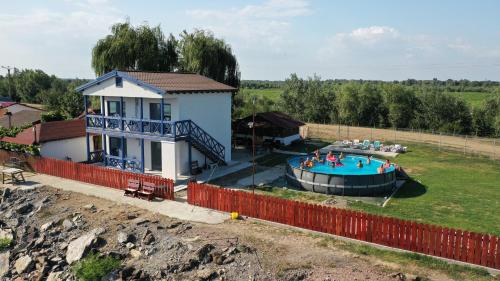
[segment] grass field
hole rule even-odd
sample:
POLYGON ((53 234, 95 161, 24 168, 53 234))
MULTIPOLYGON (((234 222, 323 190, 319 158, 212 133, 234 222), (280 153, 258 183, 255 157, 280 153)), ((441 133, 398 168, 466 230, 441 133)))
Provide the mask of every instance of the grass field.
POLYGON ((449 92, 447 93, 453 96, 462 98, 473 107, 477 107, 483 105, 484 101, 491 97, 495 96, 494 95, 493 93, 475 92, 449 92))
POLYGON ((249 95, 264 96, 269 98, 274 101, 276 101, 279 99, 282 92, 282 90, 278 88, 266 89, 250 89, 246 88, 242 90, 242 94, 249 95))
POLYGON ((349 207, 373 213, 396 217, 486 233, 500 235, 500 193, 500 175, 499 162, 479 157, 468 157, 456 152, 440 151, 431 146, 415 144, 410 144, 410 152, 398 156, 394 161, 403 167, 413 179, 405 184, 384 208, 360 202, 351 203, 349 207))
MULTIPOLYGON (((481 106, 485 100, 495 95, 493 93, 477 92, 449 92, 447 93, 453 96, 463 98, 467 103, 473 107, 481 106)), ((251 95, 264 96, 269 98, 272 100, 277 101, 282 93, 282 90, 277 88, 275 89, 246 89, 248 88, 242 90, 245 95, 251 95)))

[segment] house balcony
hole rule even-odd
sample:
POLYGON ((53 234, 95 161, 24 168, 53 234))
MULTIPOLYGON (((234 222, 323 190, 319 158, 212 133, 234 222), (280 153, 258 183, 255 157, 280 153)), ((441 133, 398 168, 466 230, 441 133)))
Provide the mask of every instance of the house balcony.
POLYGON ((126 136, 149 139, 156 139, 177 140, 185 138, 189 135, 191 128, 191 120, 172 121, 168 121, 145 119, 114 116, 108 116, 88 114, 86 116, 87 132, 92 133, 104 133, 109 135, 126 136))

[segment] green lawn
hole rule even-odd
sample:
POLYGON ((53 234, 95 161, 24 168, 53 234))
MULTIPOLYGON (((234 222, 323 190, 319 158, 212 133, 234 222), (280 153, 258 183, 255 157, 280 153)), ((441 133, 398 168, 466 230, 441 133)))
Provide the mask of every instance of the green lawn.
POLYGON ((494 95, 493 93, 475 92, 449 92, 447 93, 453 96, 462 98, 473 107, 477 107, 483 105, 484 101, 491 97, 495 96, 494 95))
POLYGON ((439 151, 431 146, 416 144, 409 144, 411 151, 405 154, 399 155, 394 161, 403 167, 413 179, 403 186, 385 208, 359 202, 349 203, 351 208, 362 210, 373 213, 453 227, 480 232, 500 235, 500 162, 482 158, 465 156, 458 152, 439 151))
POLYGON ((262 89, 252 89, 244 88, 246 89, 242 89, 242 93, 246 95, 250 95, 263 96, 267 97, 274 101, 278 101, 282 92, 282 90, 278 88, 262 89))

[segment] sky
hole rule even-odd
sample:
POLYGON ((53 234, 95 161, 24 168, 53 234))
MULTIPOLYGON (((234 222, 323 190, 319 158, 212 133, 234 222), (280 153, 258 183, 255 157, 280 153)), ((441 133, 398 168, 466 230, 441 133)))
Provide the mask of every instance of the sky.
MULTIPOLYGON (((18 1, 0 0, 0 66, 41 69, 50 74, 66 78, 95 78, 91 65, 91 51, 97 40, 109 34, 111 25, 128 20, 133 24, 160 25, 164 33, 177 35, 184 30, 204 29, 209 30, 230 44, 239 62, 242 79, 282 80, 294 73, 304 78, 317 75, 324 79, 375 79, 379 80, 438 79, 500 80, 500 1, 493 0, 459 1, 442 0, 438 1, 423 0, 415 1, 388 0, 370 1, 366 0, 332 1, 285 0, 242 1, 238 0, 184 1, 73 0, 18 1)), ((0 75, 5 75, 5 69, 0 69, 0 75)))

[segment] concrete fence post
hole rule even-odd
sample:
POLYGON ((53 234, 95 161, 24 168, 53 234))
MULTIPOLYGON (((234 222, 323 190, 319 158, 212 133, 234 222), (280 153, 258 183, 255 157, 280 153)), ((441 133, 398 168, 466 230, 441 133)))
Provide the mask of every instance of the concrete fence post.
POLYGON ((466 148, 467 140, 467 135, 465 135, 464 148, 464 152, 463 152, 465 156, 466 152, 466 148))
POLYGON ((442 134, 440 131, 439 142, 439 151, 441 151, 442 136, 442 134))
POLYGON ((496 157, 495 152, 496 154, 496 141, 494 138, 493 143, 493 151, 492 156, 493 158, 491 159, 495 160, 496 159, 495 155, 496 157))

